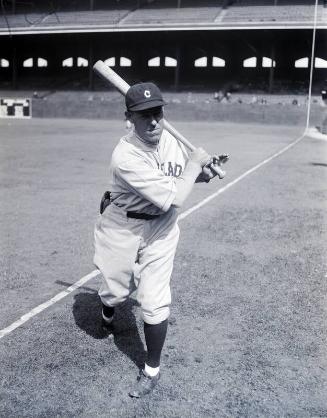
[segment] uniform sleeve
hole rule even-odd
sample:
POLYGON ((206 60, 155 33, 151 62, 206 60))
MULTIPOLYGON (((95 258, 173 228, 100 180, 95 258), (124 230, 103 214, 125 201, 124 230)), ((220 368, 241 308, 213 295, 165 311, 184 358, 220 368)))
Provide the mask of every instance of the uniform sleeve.
POLYGON ((153 167, 147 161, 141 160, 135 166, 135 160, 122 163, 117 166, 115 170, 115 175, 124 182, 124 183, 129 189, 150 202, 165 212, 169 209, 176 196, 176 186, 174 177, 165 176, 161 170, 153 167))

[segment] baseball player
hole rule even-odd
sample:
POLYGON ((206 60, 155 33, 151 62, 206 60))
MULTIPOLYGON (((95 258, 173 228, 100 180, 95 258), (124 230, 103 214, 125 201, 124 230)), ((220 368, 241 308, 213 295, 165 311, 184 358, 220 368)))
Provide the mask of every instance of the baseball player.
POLYGON ((127 110, 126 115, 133 125, 133 129, 119 141, 113 152, 109 169, 108 188, 111 192, 105 195, 102 202, 101 213, 95 227, 95 248, 94 263, 101 272, 103 278, 99 293, 102 303, 102 317, 105 324, 109 326, 114 318, 115 307, 126 300, 137 287, 137 301, 141 307, 147 353, 144 369, 140 371, 140 375, 136 384, 129 392, 130 397, 139 398, 152 391, 160 377, 159 369, 161 352, 165 341, 171 301, 170 281, 175 253, 179 237, 179 230, 177 222, 177 209, 181 207, 189 195, 195 182, 207 182, 216 175, 208 166, 213 163, 220 165, 217 157, 212 158, 203 148, 197 148, 189 155, 181 144, 163 128, 163 107, 165 103, 158 87, 152 83, 139 83, 130 87, 125 98, 127 110))

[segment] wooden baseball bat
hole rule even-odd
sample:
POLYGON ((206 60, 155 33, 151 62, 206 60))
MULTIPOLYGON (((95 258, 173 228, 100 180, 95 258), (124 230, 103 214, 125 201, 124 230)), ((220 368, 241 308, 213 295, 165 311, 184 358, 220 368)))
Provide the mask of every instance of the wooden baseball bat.
MULTIPOLYGON (((109 67, 102 61, 98 60, 93 66, 93 70, 102 78, 107 82, 109 82, 121 93, 125 96, 130 86, 127 82, 122 79, 118 74, 109 67)), ((179 141, 185 145, 190 151, 194 151, 196 147, 192 144, 178 131, 166 120, 164 118, 164 128, 179 141)), ((220 167, 215 165, 211 165, 210 168, 215 171, 220 179, 224 178, 226 173, 220 167)))

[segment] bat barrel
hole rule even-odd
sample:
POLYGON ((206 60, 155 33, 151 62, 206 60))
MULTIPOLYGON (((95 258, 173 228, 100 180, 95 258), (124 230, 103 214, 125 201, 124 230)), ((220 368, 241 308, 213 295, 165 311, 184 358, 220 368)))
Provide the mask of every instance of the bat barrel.
POLYGON ((104 61, 99 60, 94 64, 93 69, 102 79, 108 82, 109 81, 125 96, 129 88, 130 87, 128 83, 123 80, 122 78, 103 62, 104 61))

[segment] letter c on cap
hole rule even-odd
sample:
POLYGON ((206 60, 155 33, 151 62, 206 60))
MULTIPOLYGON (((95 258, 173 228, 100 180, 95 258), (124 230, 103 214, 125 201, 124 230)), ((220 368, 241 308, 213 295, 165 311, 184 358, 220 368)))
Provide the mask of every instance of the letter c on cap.
POLYGON ((151 94, 149 90, 145 90, 144 93, 145 98, 150 98, 151 96, 151 94))

